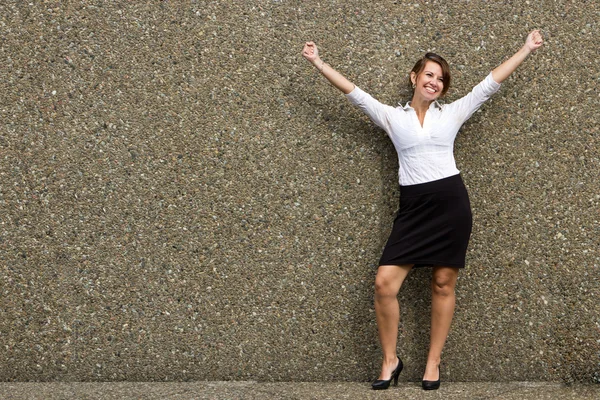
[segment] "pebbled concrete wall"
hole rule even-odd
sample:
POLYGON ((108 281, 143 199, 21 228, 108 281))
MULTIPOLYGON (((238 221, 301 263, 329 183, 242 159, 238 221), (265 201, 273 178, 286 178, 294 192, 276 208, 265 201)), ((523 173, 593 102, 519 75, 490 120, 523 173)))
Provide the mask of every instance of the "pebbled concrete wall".
MULTIPOLYGON (((137 1, 5 1, 0 3, 0 375, 1 381, 336 380, 367 381, 376 377, 380 359, 373 306, 373 283, 377 259, 389 232, 398 201, 396 153, 385 136, 299 56, 305 40, 317 41, 324 59, 377 98, 391 105, 406 98, 405 78, 414 60, 430 49, 449 59, 456 83, 448 95, 448 102, 465 94, 494 67, 519 48, 530 29, 542 28, 547 42, 464 127, 456 143, 456 158, 471 195, 475 224, 466 267, 459 279, 455 320, 444 355, 442 379, 460 381, 550 380, 600 382, 600 191, 598 26, 600 3, 587 1, 357 1, 137 1)), ((399 352, 407 367, 401 379, 420 380, 427 351, 429 316, 429 269, 412 273, 402 290, 399 352)))

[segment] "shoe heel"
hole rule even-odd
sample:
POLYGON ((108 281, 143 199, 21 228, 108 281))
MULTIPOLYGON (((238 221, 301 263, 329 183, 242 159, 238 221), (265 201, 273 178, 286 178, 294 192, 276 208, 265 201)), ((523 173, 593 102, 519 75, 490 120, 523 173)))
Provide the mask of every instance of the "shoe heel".
POLYGON ((403 368, 403 364, 400 358, 398 356, 399 363, 393 375, 394 382, 394 386, 398 386, 398 382, 399 376, 403 368))

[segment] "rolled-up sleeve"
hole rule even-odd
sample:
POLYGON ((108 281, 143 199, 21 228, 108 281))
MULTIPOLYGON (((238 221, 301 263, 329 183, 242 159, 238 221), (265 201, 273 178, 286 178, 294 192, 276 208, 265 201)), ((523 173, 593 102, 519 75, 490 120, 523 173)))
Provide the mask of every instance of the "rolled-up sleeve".
POLYGON ((447 110, 457 115, 463 122, 470 118, 474 112, 480 108, 482 104, 501 88, 501 84, 494 81, 491 71, 484 80, 474 87, 470 93, 460 99, 453 102, 447 105, 447 110))
POLYGON ((390 122, 389 116, 391 112, 393 112, 394 108, 390 106, 381 103, 375 99, 370 95, 358 87, 356 85, 352 92, 346 94, 346 96, 350 102, 362 110, 376 125, 389 132, 390 122))

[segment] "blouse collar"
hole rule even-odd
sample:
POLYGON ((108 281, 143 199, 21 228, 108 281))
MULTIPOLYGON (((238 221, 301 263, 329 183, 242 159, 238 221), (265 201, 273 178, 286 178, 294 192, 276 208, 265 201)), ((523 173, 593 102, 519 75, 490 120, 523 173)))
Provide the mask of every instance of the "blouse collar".
MULTIPOLYGON (((435 100, 430 104, 429 109, 430 109, 433 107, 435 107, 441 110, 442 108, 442 104, 436 100, 435 100)), ((401 103, 397 103, 404 109, 402 110, 408 111, 406 110, 412 109, 411 105, 411 101, 408 101, 403 107, 401 103)))

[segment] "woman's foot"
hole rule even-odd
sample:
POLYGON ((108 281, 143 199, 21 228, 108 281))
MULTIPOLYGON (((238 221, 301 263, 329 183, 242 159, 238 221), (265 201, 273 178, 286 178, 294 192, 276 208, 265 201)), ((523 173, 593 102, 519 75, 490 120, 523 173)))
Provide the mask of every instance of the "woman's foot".
POLYGON ((432 361, 427 363, 425 371, 423 378, 423 380, 431 381, 435 381, 439 379, 440 378, 439 373, 439 366, 440 362, 439 361, 435 362, 432 361))
POLYGON ((391 361, 386 362, 386 360, 383 360, 380 374, 378 380, 389 380, 399 364, 401 364, 401 361, 399 357, 397 357, 391 361))
POLYGON ((397 385, 399 375, 403 368, 403 364, 400 358, 398 357, 395 365, 384 361, 381 374, 379 379, 372 383, 372 388, 375 390, 384 390, 388 388, 392 380, 394 381, 394 385, 398 386, 397 385), (393 369, 390 372, 390 364, 393 365, 393 369))
POLYGON ((424 376, 422 382, 422 388, 425 390, 437 390, 440 386, 441 380, 441 376, 439 366, 439 362, 428 362, 424 376))

